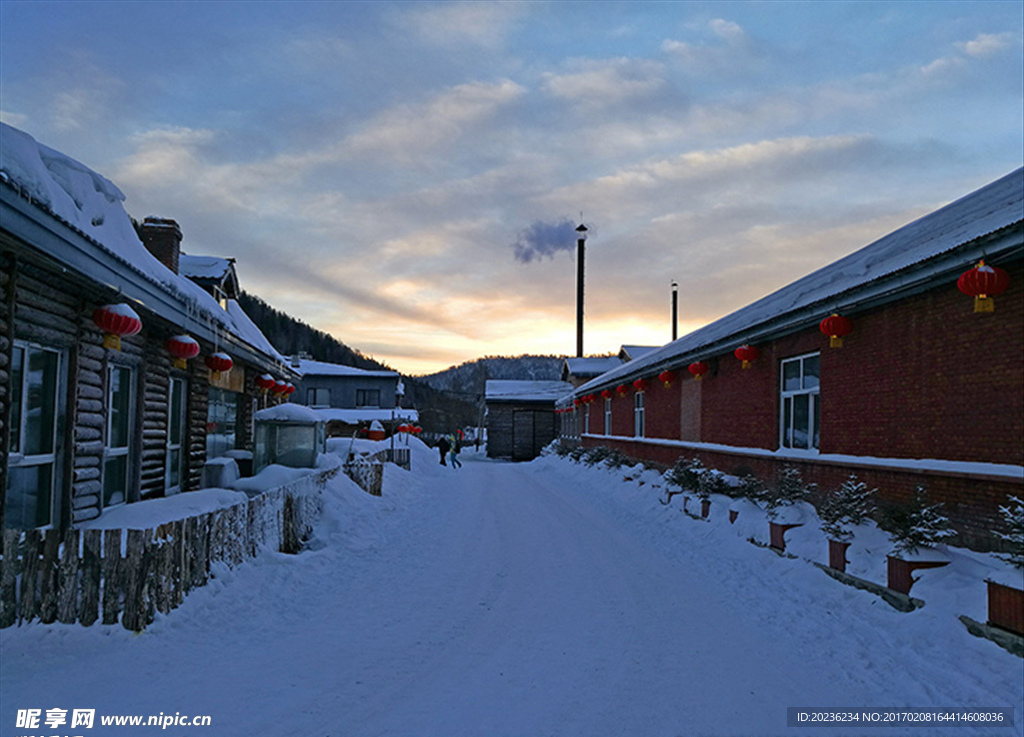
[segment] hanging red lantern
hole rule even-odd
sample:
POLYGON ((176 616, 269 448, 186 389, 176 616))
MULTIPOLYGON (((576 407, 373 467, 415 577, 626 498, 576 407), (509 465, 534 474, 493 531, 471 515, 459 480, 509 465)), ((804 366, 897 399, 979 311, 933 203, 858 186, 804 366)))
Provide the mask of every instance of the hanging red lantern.
POLYGON ((197 356, 200 350, 200 346, 196 340, 187 334, 182 334, 169 338, 166 342, 166 349, 174 357, 174 367, 178 369, 186 369, 188 360, 197 356))
POLYGON ((1000 268, 987 265, 981 259, 976 267, 963 273, 958 280, 958 287, 962 292, 975 298, 974 307, 974 313, 994 312, 994 300, 991 298, 1005 292, 1009 285, 1010 279, 1008 272, 1000 268))
POLYGON ((658 378, 663 384, 665 388, 669 388, 676 379, 677 378, 675 372, 667 370, 661 373, 658 378))
POLYGON ((279 396, 283 396, 287 391, 287 383, 282 379, 277 379, 274 384, 271 388, 272 393, 279 396))
POLYGON ((819 328, 822 333, 830 337, 830 347, 835 348, 843 347, 843 337, 851 333, 853 328, 853 322, 847 318, 834 313, 830 316, 823 319, 819 324, 819 328))
POLYGON ((219 380, 222 374, 231 370, 233 366, 233 360, 226 353, 220 352, 216 352, 205 357, 205 365, 211 370, 211 380, 215 381, 219 380))
POLYGON ((616 391, 618 392, 620 396, 625 396, 628 392, 628 386, 625 384, 621 384, 616 387, 616 391))
POLYGON ((575 407, 579 407, 582 403, 582 399, 578 397, 574 399, 573 403, 575 407))
POLYGON ((693 375, 694 379, 699 380, 703 378, 704 374, 708 373, 710 369, 709 365, 702 361, 692 362, 688 367, 688 371, 693 375))
POLYGON ((93 321, 104 333, 103 346, 109 348, 120 351, 121 347, 121 337, 134 335, 141 331, 142 325, 141 320, 131 307, 124 303, 103 305, 93 312, 93 321))
POLYGON ((265 394, 267 391, 274 387, 275 383, 275 379, 269 374, 266 373, 256 378, 255 382, 260 391, 265 394))
POLYGON ((612 399, 614 395, 610 389, 606 389, 601 392, 601 396, 606 400, 612 399))
POLYGON ((285 396, 289 396, 296 391, 296 387, 290 382, 288 382, 283 393, 285 396))
POLYGON ((644 391, 647 386, 647 380, 641 378, 634 381, 633 384, 634 388, 638 391, 644 391))
POLYGON ((759 357, 759 350, 755 347, 747 345, 743 345, 735 350, 734 354, 737 359, 741 360, 741 369, 748 369, 751 363, 759 357))

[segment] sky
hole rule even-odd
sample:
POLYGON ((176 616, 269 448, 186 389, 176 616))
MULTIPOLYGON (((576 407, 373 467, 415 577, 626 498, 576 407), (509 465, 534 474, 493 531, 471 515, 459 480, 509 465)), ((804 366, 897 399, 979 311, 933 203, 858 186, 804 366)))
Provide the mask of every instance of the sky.
POLYGON ((1024 2, 257 2, 0 0, 0 119, 111 178, 125 194, 128 213, 177 219, 186 253, 234 257, 243 289, 405 374, 429 373, 486 355, 575 354, 575 226, 587 224, 585 353, 610 353, 626 345, 662 345, 671 339, 671 282, 679 283, 679 332, 684 335, 1024 165, 1024 2))

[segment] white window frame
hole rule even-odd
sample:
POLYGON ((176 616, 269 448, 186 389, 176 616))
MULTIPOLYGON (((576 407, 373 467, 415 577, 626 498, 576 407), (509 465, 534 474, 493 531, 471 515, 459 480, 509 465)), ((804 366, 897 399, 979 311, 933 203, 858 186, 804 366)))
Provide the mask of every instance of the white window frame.
POLYGON ((813 453, 819 453, 820 436, 820 352, 814 352, 783 359, 779 366, 779 389, 780 393, 779 414, 779 449, 813 453), (802 447, 793 441, 799 428, 796 427, 796 405, 802 398, 806 398, 806 410, 807 424, 805 436, 807 440, 806 447, 802 447), (799 365, 798 387, 786 388, 786 365, 799 365), (812 380, 806 370, 808 359, 817 359, 818 375, 812 380))
POLYGON ((307 387, 307 406, 312 407, 331 407, 331 389, 322 387, 307 387), (326 398, 326 402, 318 401, 317 400, 326 398))
MULTIPOLYGON (((50 466, 49 514, 47 521, 37 529, 50 527, 56 524, 60 510, 57 495, 58 483, 61 470, 61 446, 59 433, 63 418, 63 397, 66 390, 66 363, 65 352, 59 349, 23 340, 14 340, 11 351, 19 350, 23 352, 21 386, 11 386, 12 396, 16 391, 19 396, 18 447, 11 447, 8 456, 8 486, 2 491, 6 495, 10 489, 10 472, 35 466, 50 466), (27 394, 29 375, 27 368, 29 351, 41 351, 53 354, 57 358, 53 396, 53 423, 50 453, 28 454, 23 452, 28 420, 24 399, 27 394)), ((5 500, 4 526, 12 528, 11 520, 7 513, 10 508, 9 500, 5 500)))
POLYGON ((605 398, 604 401, 604 435, 609 437, 612 433, 612 399, 605 398))
POLYGON ((171 376, 168 386, 167 406, 168 410, 167 432, 165 452, 165 472, 164 476, 165 486, 164 494, 168 496, 181 492, 183 486, 185 469, 185 455, 187 451, 188 435, 188 415, 187 411, 188 399, 188 386, 185 378, 177 376, 171 376), (179 410, 179 430, 180 438, 171 438, 172 426, 173 398, 176 385, 181 389, 181 406, 179 410), (178 451, 178 484, 171 484, 172 460, 174 451, 178 451))
POLYGON ((106 375, 104 441, 103 466, 103 488, 101 494, 101 509, 127 503, 131 485, 131 450, 134 433, 134 420, 136 412, 135 371, 132 367, 117 363, 110 363, 107 367, 106 375), (115 371, 127 371, 127 384, 128 396, 126 441, 124 447, 110 445, 113 434, 113 397, 111 393, 113 386, 112 376, 115 371), (106 500, 106 477, 109 459, 125 458, 124 498, 119 502, 108 504, 106 500))
POLYGON ((646 437, 645 416, 645 392, 641 391, 637 391, 634 396, 634 436, 640 438, 646 437))
POLYGON ((582 430, 583 434, 589 434, 590 430, 590 403, 583 404, 583 411, 582 430))

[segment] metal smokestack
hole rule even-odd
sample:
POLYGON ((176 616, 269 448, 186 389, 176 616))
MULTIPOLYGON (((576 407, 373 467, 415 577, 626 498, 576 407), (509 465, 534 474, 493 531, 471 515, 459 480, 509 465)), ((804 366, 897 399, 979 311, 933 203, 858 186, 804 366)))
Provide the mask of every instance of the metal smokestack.
POLYGON ((584 313, 584 270, 585 244, 587 229, 582 223, 575 229, 578 235, 577 246, 577 328, 576 357, 583 357, 583 335, 584 313))
POLYGON ((678 337, 678 284, 673 280, 672 285, 671 323, 672 321, 672 340, 675 341, 678 337))

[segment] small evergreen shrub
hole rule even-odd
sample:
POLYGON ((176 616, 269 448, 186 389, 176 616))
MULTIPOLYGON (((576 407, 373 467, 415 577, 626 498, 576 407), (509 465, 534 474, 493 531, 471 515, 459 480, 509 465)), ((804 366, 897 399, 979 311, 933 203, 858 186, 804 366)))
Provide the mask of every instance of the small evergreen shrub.
POLYGON ((805 486, 800 472, 796 467, 786 466, 774 487, 768 488, 765 493, 764 499, 769 517, 775 517, 782 507, 789 506, 806 501, 811 491, 815 488, 813 484, 805 486))
POLYGON ((875 509, 873 499, 877 493, 877 489, 869 489, 865 483, 858 480, 852 473, 839 489, 830 493, 818 511, 819 516, 822 522, 821 529, 827 537, 838 542, 850 542, 853 538, 852 528, 860 524, 872 514, 875 509))
POLYGON ((668 483, 674 484, 684 490, 691 491, 697 491, 699 482, 700 475, 706 470, 699 458, 686 459, 681 456, 672 468, 665 474, 665 478, 668 483))
POLYGON ((617 449, 611 449, 604 462, 606 466, 611 469, 617 469, 632 464, 633 460, 617 449))
POLYGON ((711 494, 724 494, 728 491, 729 487, 723 478, 721 473, 715 469, 703 469, 698 475, 696 492, 700 499, 705 500, 709 498, 711 494))
POLYGON ((585 465, 592 466, 606 459, 611 452, 611 449, 605 446, 596 446, 586 450, 581 459, 585 465))
POLYGON ((757 504, 766 502, 767 494, 767 488, 763 481, 751 473, 746 473, 740 477, 740 483, 737 489, 740 498, 745 498, 757 504))
POLYGON ((930 504, 925 487, 918 486, 913 500, 907 504, 886 506, 881 512, 880 521, 882 528, 888 532, 896 554, 914 553, 921 548, 929 548, 942 541, 957 534, 946 517, 939 512, 943 504, 930 504))
POLYGON ((569 451, 568 455, 571 460, 578 463, 586 452, 588 450, 581 445, 577 446, 569 451))
POLYGON ((1024 501, 1015 496, 1010 496, 1008 505, 999 509, 1010 532, 1008 533, 994 532, 999 539, 1009 543, 1010 549, 1009 553, 996 556, 1020 569, 1024 569, 1024 501))

